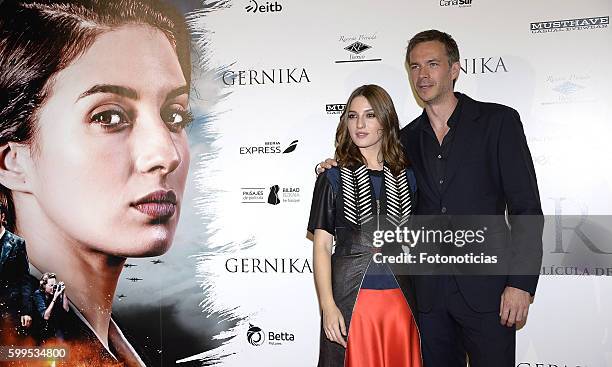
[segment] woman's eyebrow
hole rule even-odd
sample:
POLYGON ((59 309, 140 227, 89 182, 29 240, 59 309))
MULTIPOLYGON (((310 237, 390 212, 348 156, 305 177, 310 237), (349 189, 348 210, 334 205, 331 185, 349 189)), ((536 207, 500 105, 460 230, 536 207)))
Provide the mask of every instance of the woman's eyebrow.
POLYGON ((166 101, 177 97, 184 94, 189 94, 189 88, 187 85, 183 85, 183 86, 176 88, 170 91, 166 97, 166 101))
POLYGON ((78 96, 77 101, 83 98, 94 94, 101 93, 107 93, 114 94, 131 99, 138 100, 138 93, 133 89, 128 87, 115 85, 101 84, 99 85, 95 85, 78 96))

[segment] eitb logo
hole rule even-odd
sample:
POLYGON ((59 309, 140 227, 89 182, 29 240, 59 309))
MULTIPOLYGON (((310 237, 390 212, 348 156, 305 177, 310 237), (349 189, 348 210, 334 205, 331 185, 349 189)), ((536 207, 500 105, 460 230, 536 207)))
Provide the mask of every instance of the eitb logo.
POLYGON ((247 332, 247 340, 250 344, 254 346, 258 346, 262 345, 265 341, 265 335, 264 331, 260 328, 251 324, 249 324, 249 328, 247 332))

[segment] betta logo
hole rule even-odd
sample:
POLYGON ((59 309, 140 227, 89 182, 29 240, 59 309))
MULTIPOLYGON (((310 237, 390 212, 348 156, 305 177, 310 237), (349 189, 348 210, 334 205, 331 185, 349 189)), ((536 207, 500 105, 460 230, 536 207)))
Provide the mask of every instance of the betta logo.
POLYGON ((250 0, 248 5, 245 8, 246 12, 255 13, 269 13, 278 12, 282 11, 283 7, 278 1, 273 2, 267 2, 264 4, 260 5, 254 0, 250 0))
POLYGON ((265 341, 265 334, 262 329, 258 327, 251 324, 249 324, 249 328, 247 332, 247 340, 250 344, 254 346, 258 346, 262 345, 265 341))

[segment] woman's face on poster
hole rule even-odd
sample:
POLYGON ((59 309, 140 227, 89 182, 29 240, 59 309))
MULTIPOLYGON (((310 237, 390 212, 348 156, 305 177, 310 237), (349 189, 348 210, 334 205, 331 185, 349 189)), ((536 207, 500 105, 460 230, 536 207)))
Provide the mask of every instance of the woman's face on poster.
POLYGON ((179 217, 190 159, 187 136, 184 127, 190 120, 188 112, 188 88, 174 49, 163 32, 147 26, 129 25, 101 34, 87 50, 54 78, 47 100, 37 113, 35 139, 32 145, 27 175, 34 198, 46 217, 68 238, 93 251, 124 257, 155 256, 165 252, 171 244, 179 217))

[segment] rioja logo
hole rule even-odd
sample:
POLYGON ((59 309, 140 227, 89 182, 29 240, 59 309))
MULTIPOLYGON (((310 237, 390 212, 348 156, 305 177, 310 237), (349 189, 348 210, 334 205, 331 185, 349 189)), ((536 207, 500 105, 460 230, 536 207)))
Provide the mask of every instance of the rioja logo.
POLYGON ((372 34, 364 34, 349 36, 340 36, 339 41, 342 45, 343 49, 349 52, 349 60, 336 60, 335 63, 357 62, 376 61, 381 61, 382 59, 378 58, 374 58, 366 59, 366 56, 361 54, 367 51, 372 49, 371 43, 375 42, 377 38, 376 32, 372 34))
POLYGON ((357 55, 373 47, 358 41, 351 44, 344 48, 346 50, 352 53, 357 55))

